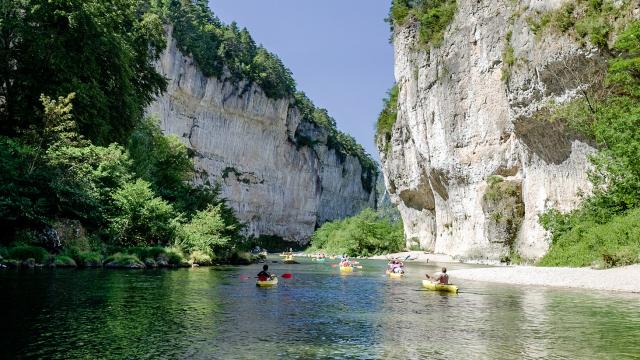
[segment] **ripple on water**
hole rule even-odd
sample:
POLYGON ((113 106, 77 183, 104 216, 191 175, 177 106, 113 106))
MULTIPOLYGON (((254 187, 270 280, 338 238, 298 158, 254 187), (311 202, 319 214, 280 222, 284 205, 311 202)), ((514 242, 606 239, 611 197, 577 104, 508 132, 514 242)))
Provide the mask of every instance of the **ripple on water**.
POLYGON ((407 278, 395 281, 383 276, 384 262, 364 261, 365 271, 343 276, 329 264, 271 265, 275 273, 293 272, 293 280, 282 279, 277 288, 265 289, 256 287, 253 279, 241 280, 241 275, 252 276, 259 271, 259 266, 225 268, 221 271, 207 268, 174 270, 126 271, 85 270, 71 271, 0 272, 0 312, 4 325, 0 339, 2 357, 46 358, 57 359, 86 358, 120 359, 125 358, 198 358, 202 359, 327 358, 373 359, 378 358, 445 359, 473 358, 488 359, 536 358, 632 358, 640 352, 640 295, 615 294, 584 291, 498 285, 460 281, 461 294, 420 291, 421 273, 436 270, 436 265, 410 264, 407 278))

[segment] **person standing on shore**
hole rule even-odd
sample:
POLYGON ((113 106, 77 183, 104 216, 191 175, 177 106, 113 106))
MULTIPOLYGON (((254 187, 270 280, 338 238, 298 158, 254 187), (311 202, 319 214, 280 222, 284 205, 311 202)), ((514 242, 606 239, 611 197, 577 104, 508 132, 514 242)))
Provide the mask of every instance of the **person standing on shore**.
POLYGON ((442 267, 441 272, 438 272, 431 276, 428 274, 426 274, 427 279, 431 280, 431 282, 438 284, 442 284, 446 285, 449 281, 449 277, 446 272, 448 272, 447 271, 446 267, 442 267))

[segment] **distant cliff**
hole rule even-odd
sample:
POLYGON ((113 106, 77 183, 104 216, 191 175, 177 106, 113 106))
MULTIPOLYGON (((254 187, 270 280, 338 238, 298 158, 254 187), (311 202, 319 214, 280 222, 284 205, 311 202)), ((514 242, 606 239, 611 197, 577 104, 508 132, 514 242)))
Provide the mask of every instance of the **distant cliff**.
POLYGON ((244 81, 234 84, 215 77, 206 77, 191 57, 181 53, 172 34, 172 29, 168 28, 167 47, 157 65, 157 70, 169 80, 167 91, 148 107, 147 113, 159 117, 162 129, 167 133, 177 135, 193 150, 197 169, 202 174, 199 180, 221 185, 222 195, 237 212, 239 218, 248 225, 248 235, 274 235, 292 241, 305 244, 316 227, 323 222, 356 214, 365 207, 374 207, 376 199, 375 186, 377 175, 375 169, 363 165, 358 158, 344 153, 331 142, 327 129, 303 118, 292 97, 276 100, 269 98, 257 84, 244 81))
MULTIPOLYGON (((589 193, 592 186, 588 180, 589 157, 595 150, 590 141, 558 122, 552 122, 545 118, 546 109, 580 96, 590 80, 606 71, 606 60, 594 45, 582 43, 561 32, 548 32, 543 36, 536 36, 536 26, 542 26, 542 14, 559 9, 568 1, 548 0, 524 1, 490 0, 470 1, 450 1, 455 12, 450 23, 444 24, 441 39, 434 33, 427 34, 440 43, 435 46, 425 45, 418 20, 408 17, 406 23, 395 26, 393 37, 397 86, 397 114, 388 133, 377 138, 386 185, 391 198, 401 212, 409 247, 418 245, 423 249, 470 259, 499 260, 516 253, 525 258, 540 258, 549 248, 548 235, 538 222, 539 215, 550 208, 568 212, 580 204, 580 192, 589 193)), ((396 16, 405 16, 409 4, 396 8, 396 16)))

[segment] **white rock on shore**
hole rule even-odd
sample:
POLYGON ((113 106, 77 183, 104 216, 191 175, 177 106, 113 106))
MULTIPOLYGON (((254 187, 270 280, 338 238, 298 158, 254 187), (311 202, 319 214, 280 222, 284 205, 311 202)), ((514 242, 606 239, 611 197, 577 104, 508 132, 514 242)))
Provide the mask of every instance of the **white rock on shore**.
POLYGON ((404 251, 406 252, 401 252, 384 255, 380 255, 369 257, 369 259, 378 260, 382 260, 395 258, 404 259, 406 258, 420 262, 434 262, 443 263, 454 262, 458 262, 448 255, 444 254, 437 254, 429 253, 421 251, 404 251))
POLYGON ((517 266, 451 270, 449 273, 453 279, 461 279, 492 282, 519 285, 551 286, 557 287, 591 289, 595 290, 618 291, 640 293, 640 264, 604 270, 596 270, 588 268, 535 267, 529 266, 517 266))

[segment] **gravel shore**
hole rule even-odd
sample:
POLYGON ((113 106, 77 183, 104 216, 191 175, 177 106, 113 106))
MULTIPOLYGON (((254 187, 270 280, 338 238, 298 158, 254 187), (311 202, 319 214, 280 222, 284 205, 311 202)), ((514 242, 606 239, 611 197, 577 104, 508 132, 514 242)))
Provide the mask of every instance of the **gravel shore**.
POLYGON ((527 266, 513 266, 467 269, 451 270, 449 273, 452 278, 510 284, 560 287, 629 292, 640 293, 640 264, 603 270, 596 270, 588 268, 537 267, 527 266))
MULTIPOLYGON (((586 289, 640 293, 640 264, 603 270, 596 270, 589 268, 541 267, 529 266, 497 266, 493 267, 450 270, 449 273, 453 280, 460 279, 501 283, 517 285, 528 285, 586 289)), ((459 262, 447 255, 425 253, 421 251, 407 251, 386 255, 370 257, 372 259, 409 258, 419 262, 436 262, 440 263, 459 262)))
POLYGON ((454 260, 451 256, 442 254, 436 254, 426 253, 422 251, 404 251, 406 252, 401 252, 384 255, 380 255, 369 257, 369 259, 380 260, 390 259, 395 258, 404 259, 406 258, 420 262, 459 262, 454 260))

